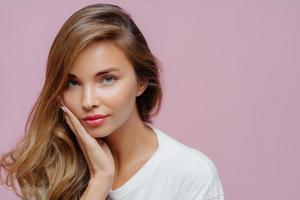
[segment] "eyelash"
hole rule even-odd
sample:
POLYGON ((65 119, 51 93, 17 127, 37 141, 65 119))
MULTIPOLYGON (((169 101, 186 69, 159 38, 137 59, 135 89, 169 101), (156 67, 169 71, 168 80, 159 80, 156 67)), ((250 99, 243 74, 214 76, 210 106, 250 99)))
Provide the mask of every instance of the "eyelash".
MULTIPOLYGON (((115 80, 114 81, 118 79, 117 77, 113 76, 104 76, 101 80, 101 81, 103 80, 107 80, 107 79, 111 80, 115 80)), ((67 83, 67 84, 68 89, 69 87, 73 87, 69 85, 70 82, 74 82, 72 83, 77 82, 74 84, 79 83, 74 79, 69 79, 67 83)), ((112 84, 113 83, 110 83, 106 85, 108 85, 108 86, 112 84)))

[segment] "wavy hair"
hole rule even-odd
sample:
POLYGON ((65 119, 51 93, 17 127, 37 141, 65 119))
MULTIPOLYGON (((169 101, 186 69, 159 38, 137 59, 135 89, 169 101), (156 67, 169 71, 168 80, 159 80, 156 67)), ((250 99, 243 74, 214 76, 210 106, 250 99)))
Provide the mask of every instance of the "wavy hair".
POLYGON ((151 118, 159 113, 162 102, 162 89, 160 81, 160 74, 161 70, 158 59, 152 54, 144 37, 128 13, 121 7, 110 4, 94 4, 85 7, 74 13, 62 26, 54 40, 49 52, 44 84, 39 96, 30 112, 26 123, 24 136, 17 144, 15 148, 2 155, 0 159, 0 169, 7 172, 4 180, 0 172, 1 183, 13 188, 14 192, 25 200, 33 197, 37 199, 64 200, 79 199, 86 188, 90 178, 87 162, 74 134, 65 121, 59 103, 59 96, 63 93, 68 77, 68 73, 76 57, 82 50, 95 41, 104 40, 113 42, 122 49, 133 67, 138 79, 147 82, 147 88, 140 96, 136 97, 136 104, 139 115, 143 122, 152 123, 151 118), (17 190, 19 185, 21 195, 17 190))

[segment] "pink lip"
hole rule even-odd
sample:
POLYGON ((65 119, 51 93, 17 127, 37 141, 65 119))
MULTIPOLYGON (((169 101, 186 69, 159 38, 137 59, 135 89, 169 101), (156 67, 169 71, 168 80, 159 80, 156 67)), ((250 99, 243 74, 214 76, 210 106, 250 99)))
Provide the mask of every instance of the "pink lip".
POLYGON ((83 120, 86 125, 90 127, 94 127, 102 125, 106 120, 107 117, 100 117, 102 118, 98 118, 89 120, 83 120))
POLYGON ((83 120, 93 120, 106 117, 108 115, 95 114, 97 115, 90 115, 83 118, 83 120))

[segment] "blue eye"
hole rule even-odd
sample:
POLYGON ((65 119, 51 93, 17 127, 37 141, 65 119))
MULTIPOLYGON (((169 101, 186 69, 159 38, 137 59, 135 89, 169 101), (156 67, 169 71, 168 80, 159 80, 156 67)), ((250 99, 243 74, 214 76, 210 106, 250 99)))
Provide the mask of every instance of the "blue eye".
MULTIPOLYGON (((113 80, 117 80, 118 78, 114 76, 106 76, 101 79, 101 83, 103 82, 104 84, 108 86, 112 84, 115 81, 113 80)), ((73 79, 69 79, 66 86, 68 88, 77 87, 75 86, 79 84, 77 80, 73 79)))
POLYGON ((113 83, 113 80, 116 80, 116 77, 112 76, 107 76, 102 79, 104 80, 112 80, 105 83, 105 84, 109 85, 113 83))
POLYGON ((77 84, 77 81, 73 79, 69 79, 68 82, 67 87, 72 87, 76 84, 77 84), (74 85, 72 85, 73 83, 74 85))

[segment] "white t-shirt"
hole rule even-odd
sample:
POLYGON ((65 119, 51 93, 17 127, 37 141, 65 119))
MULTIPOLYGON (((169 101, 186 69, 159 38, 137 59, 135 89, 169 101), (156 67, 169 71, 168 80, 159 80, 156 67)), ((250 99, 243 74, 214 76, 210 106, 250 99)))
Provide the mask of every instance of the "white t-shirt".
POLYGON ((183 144, 168 135, 161 130, 150 125, 156 134, 159 145, 155 152, 152 156, 128 181, 118 188, 114 190, 110 190, 109 194, 107 198, 109 200, 224 200, 224 194, 221 182, 216 168, 213 162, 206 156, 198 150, 183 144))

